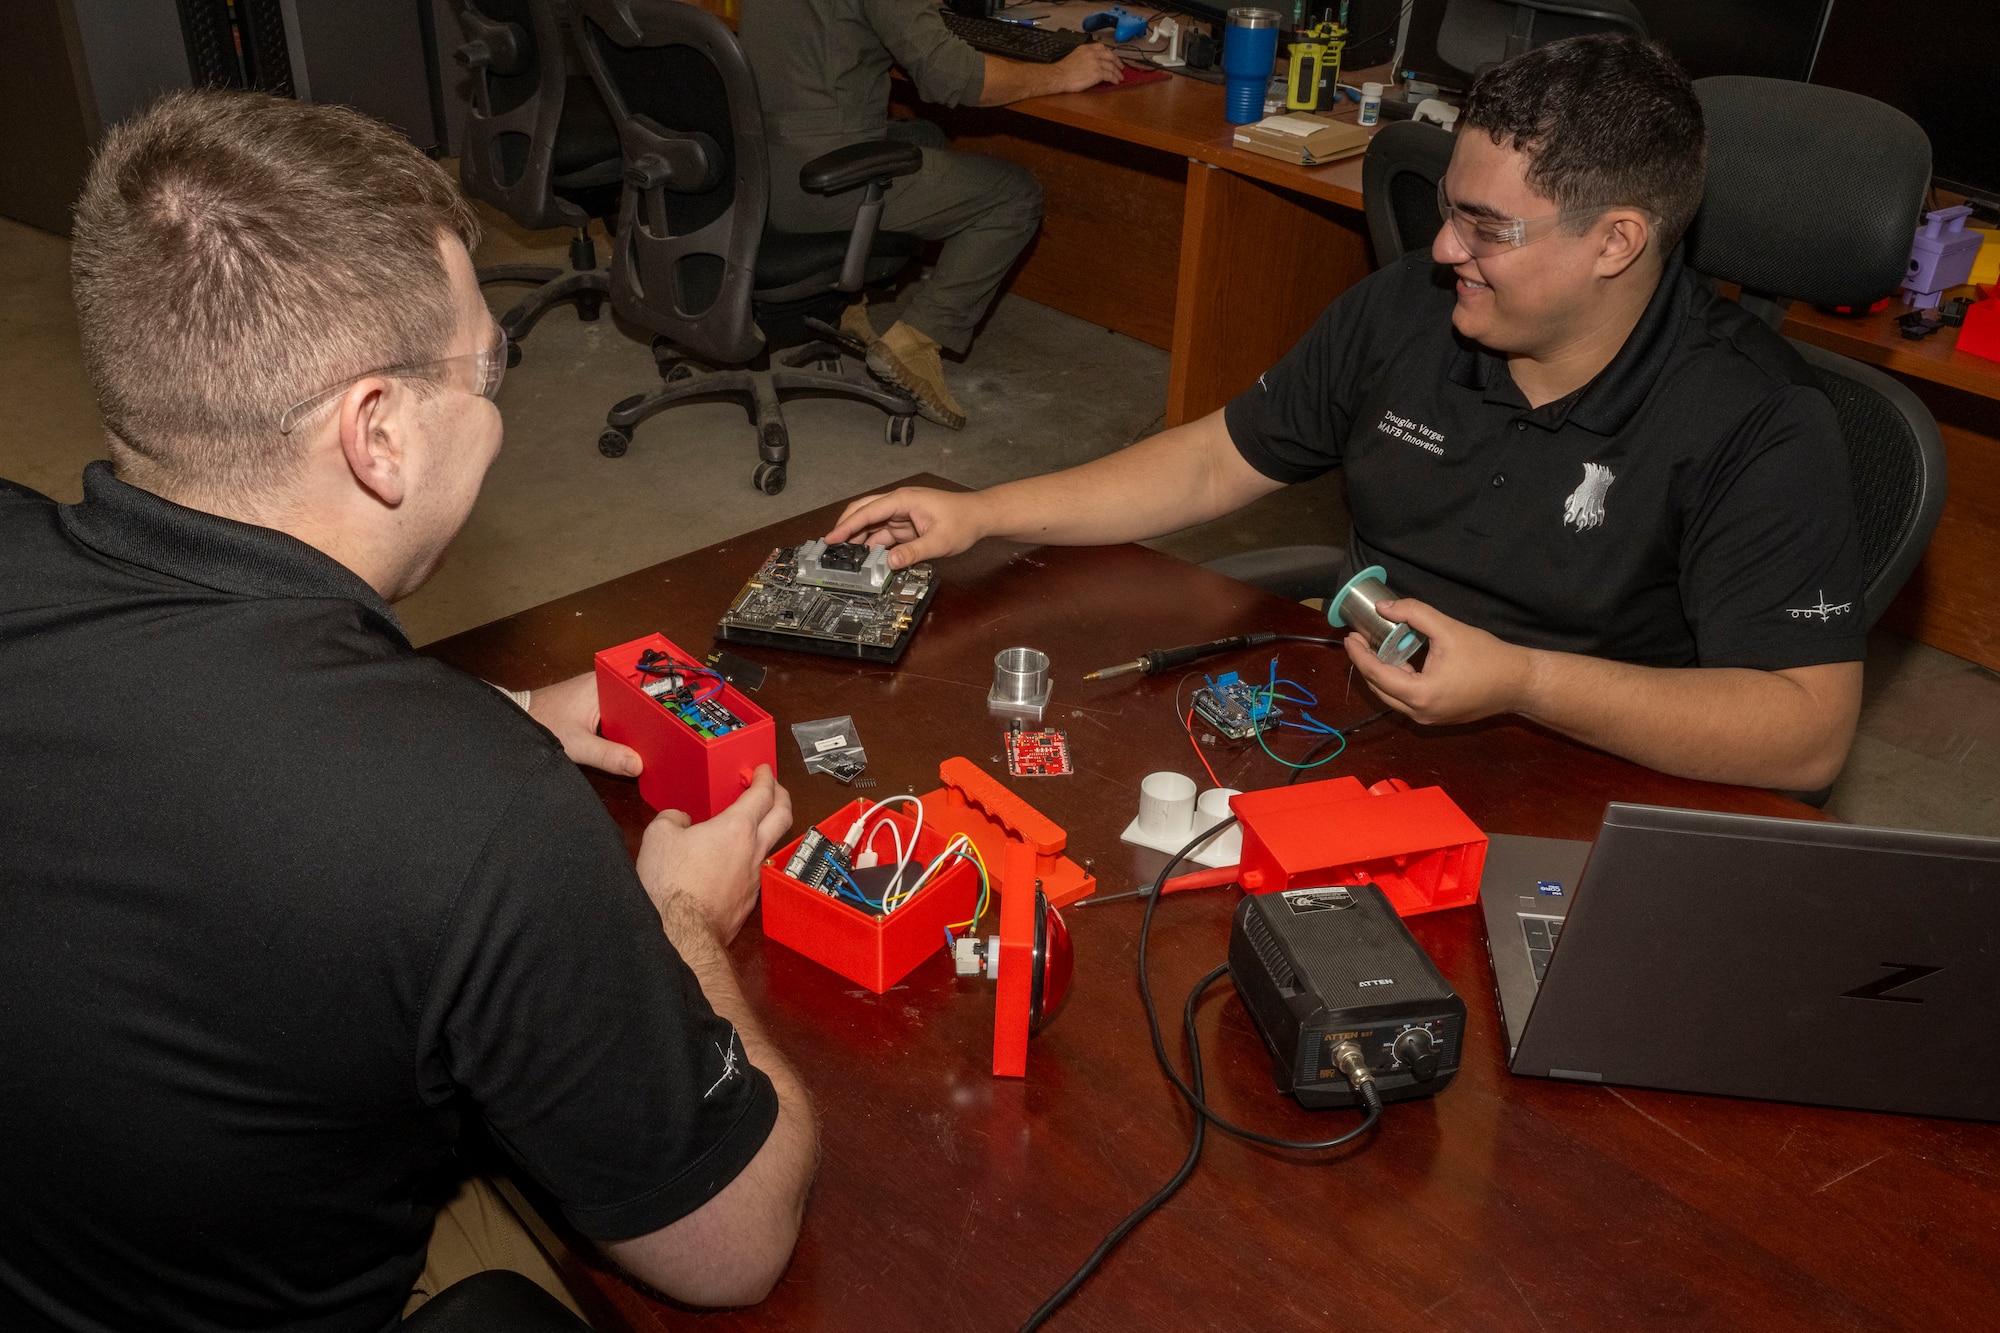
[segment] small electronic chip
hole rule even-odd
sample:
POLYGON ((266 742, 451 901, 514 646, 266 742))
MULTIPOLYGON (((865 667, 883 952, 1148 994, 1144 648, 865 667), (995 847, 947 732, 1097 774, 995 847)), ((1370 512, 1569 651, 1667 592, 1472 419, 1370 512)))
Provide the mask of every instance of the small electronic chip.
POLYGON ((1231 740, 1247 740, 1279 726, 1284 711, 1271 700, 1269 690, 1243 681, 1236 672, 1228 672, 1207 681, 1203 687, 1195 691, 1192 702, 1194 712, 1231 740))
POLYGON ((1074 773, 1066 732, 1059 730, 1025 730, 1017 720, 1005 735, 1005 745, 1009 773, 1013 776, 1060 776, 1074 773))
POLYGON ((840 886, 852 888, 854 870, 842 845, 815 828, 810 828, 783 869, 787 876, 828 896, 848 901, 853 905, 854 893, 841 894, 840 886))

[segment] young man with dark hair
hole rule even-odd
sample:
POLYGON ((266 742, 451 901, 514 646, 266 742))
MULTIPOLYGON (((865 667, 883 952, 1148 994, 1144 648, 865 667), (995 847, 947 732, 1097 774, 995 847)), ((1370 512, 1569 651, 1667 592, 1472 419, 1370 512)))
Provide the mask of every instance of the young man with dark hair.
POLYGON ((1443 218, 1432 251, 1383 268, 1341 296, 1289 355, 1223 410, 1081 467, 968 495, 908 489, 853 504, 829 537, 892 544, 895 566, 959 551, 985 536, 1071 545, 1138 540, 1215 518, 1291 482, 1346 469, 1355 567, 1382 564, 1401 599, 1380 609, 1431 639, 1422 670, 1379 663, 1358 634, 1345 643, 1354 667, 1389 705, 1423 723, 1455 723, 1512 712, 1655 769, 1711 780, 1812 791, 1830 783, 1843 764, 1859 709, 1863 649, 1859 544, 1834 412, 1788 344, 1685 268, 1675 247, 1699 205, 1706 137, 1693 87, 1662 49, 1622 36, 1593 36, 1543 46, 1489 72, 1472 90, 1439 200, 1443 218))
POLYGON ((507 357, 467 253, 478 227, 449 180, 393 130, 353 112, 249 94, 173 94, 105 138, 76 210, 73 265, 80 326, 112 462, 91 464, 75 506, 0 481, 0 751, 0 1060, 8 1074, 0 1109, 0 1326, 10 1330, 306 1328, 376 1333, 460 1275, 513 1265, 560 1294, 560 1282, 489 1188, 466 1184, 458 1147, 470 1119, 626 1269, 684 1302, 729 1306, 759 1300, 786 1268, 815 1164, 811 1103, 743 1000, 724 951, 756 900, 756 868, 790 823, 790 802, 766 769, 732 808, 698 827, 667 811, 646 830, 637 862, 570 758, 632 772, 638 757, 599 738, 589 677, 535 693, 532 716, 491 687, 414 653, 389 605, 422 584, 467 516, 502 438, 495 396, 507 357))

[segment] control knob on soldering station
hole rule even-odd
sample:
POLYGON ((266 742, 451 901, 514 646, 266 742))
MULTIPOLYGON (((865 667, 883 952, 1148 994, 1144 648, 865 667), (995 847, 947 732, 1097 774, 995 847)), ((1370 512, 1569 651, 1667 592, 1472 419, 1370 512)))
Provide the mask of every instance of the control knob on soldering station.
POLYGON ((1395 1058, 1406 1067, 1419 1082, 1427 1082, 1436 1076, 1439 1060, 1439 1046, 1429 1029, 1414 1026, 1398 1035, 1392 1047, 1395 1058))

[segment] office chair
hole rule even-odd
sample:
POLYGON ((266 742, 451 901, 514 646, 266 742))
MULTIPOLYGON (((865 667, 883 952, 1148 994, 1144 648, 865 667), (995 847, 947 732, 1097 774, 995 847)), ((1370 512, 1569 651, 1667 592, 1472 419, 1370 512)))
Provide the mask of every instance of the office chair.
POLYGON ((1364 214, 1378 267, 1394 263, 1410 252, 1429 251, 1439 228, 1437 186, 1449 167, 1455 139, 1453 134, 1427 122, 1403 121, 1383 125, 1369 144, 1363 162, 1363 192, 1364 214))
MULTIPOLYGON (((1817 305, 1863 308, 1900 287, 1930 181, 1931 153, 1926 134, 1904 113, 1859 94, 1772 78, 1720 76, 1695 81, 1711 138, 1704 201, 1685 239, 1687 261, 1698 273, 1742 286, 1741 304, 1777 329, 1793 298, 1817 305)), ((1904 384, 1874 368, 1791 338, 1840 419, 1863 548, 1865 625, 1872 628, 1913 572, 1935 529, 1946 495, 1946 461, 1939 428, 1926 407, 1904 384)))
POLYGON ((784 487, 790 445, 780 400, 802 393, 866 400, 889 414, 886 435, 892 445, 914 440, 916 404, 901 393, 840 374, 841 353, 858 349, 832 326, 853 293, 896 276, 919 252, 918 237, 879 229, 883 195, 895 179, 921 169, 921 151, 915 144, 887 139, 851 145, 815 159, 801 170, 802 187, 826 195, 865 190, 852 231, 794 234, 769 226, 767 150, 753 75, 732 32, 707 11, 679 0, 580 0, 576 34, 583 61, 613 115, 625 156, 624 188, 611 267, 611 298, 618 317, 654 332, 654 351, 664 385, 621 401, 610 412, 598 448, 607 458, 623 456, 640 421, 679 403, 723 395, 743 401, 756 430, 759 456, 752 485, 772 496, 784 487), (771 346, 794 347, 777 368, 756 368, 771 346))
MULTIPOLYGON (((1711 141, 1704 201, 1685 239, 1687 265, 1701 274, 1742 286, 1741 304, 1777 329, 1792 299, 1862 308, 1899 287, 1930 178, 1930 148, 1922 131, 1902 113, 1858 94, 1777 79, 1723 76, 1696 81, 1711 141)), ((1907 581, 1934 531, 1946 494, 1946 462, 1940 432, 1928 409, 1906 386, 1877 369, 1789 338, 1834 406, 1848 457, 1850 484, 1863 543, 1863 628, 1872 628, 1907 581)), ((1449 164, 1452 135, 1435 127, 1411 123, 1385 127, 1372 143, 1364 167, 1364 209, 1380 263, 1428 245, 1438 230, 1435 186, 1449 164)), ((1295 599, 1325 595, 1344 582, 1348 552, 1336 546, 1293 546, 1243 552, 1212 561, 1205 567, 1295 599)))
POLYGON ((466 0, 458 20, 466 40, 453 54, 471 77, 471 105, 460 163, 461 185, 467 195, 493 205, 520 226, 535 230, 566 226, 575 232, 570 247, 571 272, 543 265, 494 265, 477 270, 479 283, 532 283, 537 288, 500 317, 510 341, 509 365, 519 364, 521 341, 544 314, 559 304, 574 302, 581 320, 594 322, 609 291, 609 275, 599 269, 587 228, 592 217, 615 218, 621 186, 621 163, 617 131, 590 78, 566 74, 564 24, 556 0, 466 0))

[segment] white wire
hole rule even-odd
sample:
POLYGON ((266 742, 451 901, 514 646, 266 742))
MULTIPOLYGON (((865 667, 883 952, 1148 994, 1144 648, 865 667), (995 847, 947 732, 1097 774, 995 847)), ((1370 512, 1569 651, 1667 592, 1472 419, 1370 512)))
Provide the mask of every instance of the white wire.
POLYGON ((884 808, 894 802, 910 802, 915 804, 916 812, 913 833, 907 845, 903 843, 893 824, 890 825, 898 850, 897 870, 885 888, 883 899, 885 906, 900 887, 909 862, 916 852, 924 820, 924 810, 921 800, 913 794, 904 793, 888 796, 863 808, 852 827, 857 838, 873 836, 865 830, 866 821, 885 812, 884 808))
POLYGON ((891 833, 896 851, 897 862, 899 865, 906 859, 899 828, 891 820, 881 820, 876 823, 863 840, 862 851, 872 851, 872 844, 878 834, 886 828, 891 833))
MULTIPOLYGON (((970 840, 966 834, 959 834, 949 841, 943 851, 925 869, 907 893, 896 902, 897 907, 912 898, 938 873, 939 869, 954 853, 969 848, 970 840)), ((889 895, 885 893, 885 905, 889 895)))

